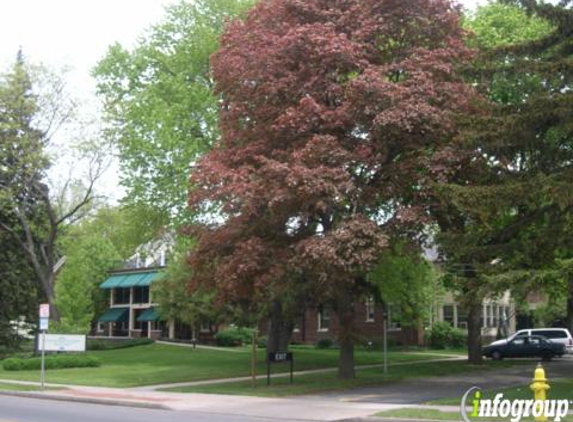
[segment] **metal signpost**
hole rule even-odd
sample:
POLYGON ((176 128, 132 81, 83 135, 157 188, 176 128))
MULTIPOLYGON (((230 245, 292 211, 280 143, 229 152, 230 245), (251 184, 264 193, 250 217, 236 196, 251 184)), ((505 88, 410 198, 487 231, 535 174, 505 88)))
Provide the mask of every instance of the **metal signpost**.
POLYGON ((293 378, 294 360, 292 352, 278 352, 274 353, 268 353, 267 358, 267 386, 270 385, 271 373, 271 363, 279 363, 290 362, 290 384, 294 383, 293 382, 293 378))
POLYGON ((50 306, 49 304, 40 304, 39 309, 39 328, 41 335, 41 340, 40 344, 41 352, 41 389, 43 392, 45 381, 45 339, 49 324, 50 306))
POLYGON ((252 341, 252 345, 251 368, 251 386, 254 388, 256 385, 257 371, 257 355, 258 339, 258 335, 257 330, 253 331, 252 341))
POLYGON ((386 374, 388 373, 388 333, 389 323, 388 318, 389 314, 385 303, 383 305, 383 373, 386 374))

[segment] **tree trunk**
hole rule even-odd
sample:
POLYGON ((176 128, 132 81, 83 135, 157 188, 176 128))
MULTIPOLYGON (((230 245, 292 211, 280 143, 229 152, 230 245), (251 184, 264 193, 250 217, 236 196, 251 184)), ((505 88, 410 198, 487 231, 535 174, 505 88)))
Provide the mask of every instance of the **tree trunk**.
POLYGON ((354 309, 350 294, 343 294, 338 298, 337 310, 339 325, 339 342, 340 344, 339 359, 338 378, 343 379, 351 379, 355 378, 354 351, 354 309))
POLYGON ((566 321, 566 325, 569 331, 573 333, 573 279, 570 279, 568 285, 567 309, 566 321))
POLYGON ((483 360, 481 352, 482 341, 481 336, 481 318, 483 310, 481 301, 473 301, 469 304, 468 315, 468 363, 478 365, 483 363, 483 360))
POLYGON ((60 322, 60 316, 56 306, 55 289, 55 284, 54 286, 55 279, 55 275, 50 271, 51 274, 46 277, 43 281, 44 288, 47 300, 50 305, 50 319, 55 322, 60 322))
POLYGON ((271 308, 269 314, 268 331, 267 344, 267 353, 285 352, 288 351, 294 325, 292 321, 285 317, 280 301, 274 300, 271 305, 271 308))

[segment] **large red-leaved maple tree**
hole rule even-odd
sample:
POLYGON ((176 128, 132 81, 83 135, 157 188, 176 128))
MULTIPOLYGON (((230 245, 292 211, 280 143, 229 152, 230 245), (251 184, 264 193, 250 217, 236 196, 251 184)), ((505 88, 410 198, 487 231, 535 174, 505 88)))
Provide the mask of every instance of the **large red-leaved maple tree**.
POLYGON ((473 93, 456 72, 457 66, 472 55, 464 46, 459 10, 448 0, 261 0, 244 19, 230 23, 222 37, 220 50, 211 58, 217 93, 221 94, 221 142, 196 165, 192 174, 189 205, 205 217, 203 224, 194 228, 197 244, 189 256, 193 270, 192 289, 214 289, 221 301, 264 311, 271 317, 270 350, 286 346, 274 340, 276 333, 290 335, 293 320, 284 316, 307 303, 331 305, 339 321, 340 364, 339 377, 354 377, 354 303, 366 283, 365 276, 387 244, 387 234, 420 219, 422 208, 415 205, 421 181, 427 174, 428 156, 447 149, 456 132, 455 116, 470 109, 473 93))

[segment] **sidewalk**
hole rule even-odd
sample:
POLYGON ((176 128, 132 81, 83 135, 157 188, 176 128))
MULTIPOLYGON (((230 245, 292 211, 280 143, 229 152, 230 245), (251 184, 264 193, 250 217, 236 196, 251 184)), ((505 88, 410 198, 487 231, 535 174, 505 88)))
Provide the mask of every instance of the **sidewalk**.
POLYGON ((0 395, 8 395, 41 399, 81 402, 96 404, 196 412, 206 414, 231 415, 236 416, 269 418, 288 421, 302 420, 323 421, 335 421, 368 417, 374 413, 404 407, 403 405, 334 402, 326 400, 305 400, 294 398, 265 398, 223 395, 170 393, 160 392, 137 392, 121 389, 82 387, 75 387, 66 390, 38 392, 22 392, 0 391, 0 395))
MULTIPOLYGON (((226 383, 249 381, 252 379, 249 375, 244 377, 238 377, 221 379, 217 379, 197 381, 177 383, 159 384, 147 386, 128 388, 132 391, 154 391, 172 388, 188 387, 226 383)), ((389 364, 389 367, 401 366, 422 363, 437 363, 451 361, 466 360, 466 356, 450 355, 443 355, 448 357, 433 359, 422 360, 413 362, 401 362, 389 364)), ((296 376, 334 372, 338 370, 336 367, 311 370, 300 371, 296 371, 292 374, 296 377, 296 376)), ((364 369, 379 368, 383 367, 383 364, 374 364, 370 365, 362 365, 356 366, 356 370, 364 369)), ((291 376, 287 371, 283 373, 273 374, 273 378, 281 378, 291 376)), ((256 378, 261 379, 266 376, 260 375, 256 378)))

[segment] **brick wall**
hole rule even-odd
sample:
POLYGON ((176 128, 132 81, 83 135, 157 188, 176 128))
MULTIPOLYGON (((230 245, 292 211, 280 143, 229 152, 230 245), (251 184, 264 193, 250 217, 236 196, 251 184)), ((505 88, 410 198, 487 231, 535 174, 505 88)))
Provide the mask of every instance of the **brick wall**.
MULTIPOLYGON (((338 335, 339 323, 334 313, 330 311, 330 323, 327 331, 319 331, 318 328, 319 309, 308 309, 305 314, 304 321, 301 317, 293 334, 292 341, 297 343, 314 344, 321 339, 330 339, 335 341, 338 335)), ((380 305, 375 306, 374 321, 367 321, 366 307, 364 303, 358 302, 355 306, 355 313, 356 317, 355 322, 358 337, 363 342, 369 341, 380 342, 384 334, 383 311, 380 305)), ((420 327, 419 329, 413 328, 389 330, 388 334, 388 338, 406 345, 422 345, 424 341, 424 330, 420 327)))

